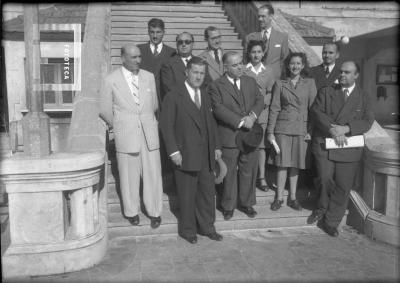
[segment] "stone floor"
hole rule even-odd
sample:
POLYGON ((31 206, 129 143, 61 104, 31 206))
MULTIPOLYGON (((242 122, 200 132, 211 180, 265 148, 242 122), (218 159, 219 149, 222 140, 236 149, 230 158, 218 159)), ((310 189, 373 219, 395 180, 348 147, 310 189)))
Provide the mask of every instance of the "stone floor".
POLYGON ((192 245, 174 235, 120 238, 110 239, 108 253, 100 264, 90 269, 61 275, 33 277, 25 279, 7 280, 6 282, 194 282, 399 282, 399 250, 391 246, 370 240, 349 227, 345 225, 338 238, 332 238, 315 227, 286 228, 263 230, 224 232, 224 241, 216 242, 200 236, 197 245, 192 245))

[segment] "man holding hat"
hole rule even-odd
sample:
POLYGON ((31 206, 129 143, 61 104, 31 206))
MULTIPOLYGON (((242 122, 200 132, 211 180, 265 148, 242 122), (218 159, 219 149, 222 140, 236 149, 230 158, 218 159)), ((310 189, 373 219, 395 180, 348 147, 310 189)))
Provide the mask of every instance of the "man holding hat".
POLYGON ((167 152, 174 166, 174 170, 178 196, 179 208, 178 234, 192 244, 197 242, 197 233, 207 236, 212 240, 221 241, 223 236, 216 232, 214 224, 215 220, 215 180, 214 171, 216 160, 220 159, 222 154, 215 121, 211 111, 211 102, 207 92, 201 87, 206 74, 206 61, 198 57, 193 56, 188 62, 186 68, 186 80, 176 86, 164 97, 160 120, 160 127, 165 143, 167 152))
POLYGON ((255 217, 256 212, 253 208, 256 202, 255 193, 255 184, 257 173, 257 168, 258 156, 255 150, 261 141, 262 131, 260 136, 260 126, 255 123, 264 106, 263 98, 254 79, 243 74, 242 56, 236 52, 230 51, 225 53, 222 59, 224 66, 225 74, 212 83, 209 90, 212 99, 213 109, 218 125, 218 131, 222 146, 222 158, 227 166, 227 174, 223 183, 223 189, 221 201, 223 215, 225 220, 229 220, 232 216, 238 202, 239 208, 242 211, 249 217, 255 217))

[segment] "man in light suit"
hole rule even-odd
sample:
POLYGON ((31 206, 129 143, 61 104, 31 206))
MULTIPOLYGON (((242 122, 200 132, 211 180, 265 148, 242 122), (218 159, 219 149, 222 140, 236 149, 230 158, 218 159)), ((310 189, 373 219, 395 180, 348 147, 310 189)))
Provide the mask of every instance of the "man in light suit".
POLYGON ((337 227, 344 215, 348 203, 350 192, 354 185, 355 177, 363 152, 363 147, 349 148, 343 148, 349 136, 361 135, 369 130, 374 120, 371 104, 368 94, 361 89, 355 82, 359 75, 359 67, 354 61, 343 62, 340 68, 339 84, 323 88, 319 92, 310 111, 311 118, 314 123, 314 131, 312 143, 312 151, 315 157, 316 167, 318 171, 320 195, 317 209, 307 218, 310 224, 321 220, 322 229, 330 235, 336 237, 338 233, 337 227), (338 147, 337 149, 325 149, 325 138, 333 138, 338 147))
POLYGON ((152 18, 148 23, 148 33, 150 41, 146 43, 138 45, 142 55, 141 68, 150 72, 154 75, 156 83, 157 95, 158 95, 159 103, 161 103, 160 88, 160 71, 162 62, 166 60, 171 57, 175 53, 175 49, 167 45, 162 42, 165 30, 164 22, 160 19, 156 18, 152 18))
MULTIPOLYGON (((244 52, 247 50, 247 45, 250 40, 260 40, 264 41, 266 47, 265 54, 263 60, 264 65, 271 66, 274 72, 275 79, 280 79, 282 74, 282 70, 284 70, 284 61, 289 53, 288 40, 288 34, 280 32, 272 28, 272 20, 274 13, 274 7, 269 3, 262 6, 258 9, 258 19, 260 24, 261 30, 260 32, 253 32, 246 36, 244 52)), ((245 61, 248 58, 244 57, 245 61)))
POLYGON ((210 26, 205 29, 204 34, 204 38, 206 42, 207 40, 208 45, 207 49, 200 54, 199 57, 204 59, 208 65, 208 71, 210 76, 213 81, 223 75, 223 67, 222 58, 224 51, 221 46, 221 36, 220 32, 215 26, 210 26))
POLYGON ((179 235, 194 245, 197 241, 197 233, 205 235, 211 239, 218 241, 222 240, 222 236, 215 231, 215 187, 214 183, 215 177, 213 173, 216 159, 221 158, 221 150, 215 121, 212 114, 210 98, 205 89, 201 87, 206 73, 206 62, 198 57, 193 57, 188 63, 186 69, 187 79, 178 85, 164 98, 160 122, 161 129, 169 157, 174 165, 175 176, 177 187, 179 206, 179 235))
POLYGON ((141 177, 143 181, 143 200, 147 213, 151 217, 151 228, 156 228, 161 224, 162 198, 162 183, 159 147, 158 124, 155 114, 158 110, 158 102, 154 77, 152 73, 138 68, 141 61, 140 49, 135 45, 131 44, 121 47, 121 53, 122 67, 115 70, 106 77, 101 93, 100 115, 114 131, 119 175, 124 214, 132 225, 138 225, 140 221, 138 213, 140 206, 139 190, 141 177))
POLYGON ((225 75, 216 80, 210 85, 209 90, 212 100, 214 113, 218 126, 218 131, 222 146, 222 158, 227 166, 227 174, 224 180, 221 202, 223 215, 225 220, 229 220, 232 216, 238 202, 239 204, 239 209, 245 213, 248 217, 255 218, 256 212, 253 207, 256 203, 255 192, 255 183, 257 174, 258 156, 258 152, 256 151, 245 153, 239 150, 235 141, 237 135, 241 127, 251 129, 264 107, 264 101, 257 84, 254 78, 243 75, 244 68, 242 64, 242 56, 238 53, 229 51, 224 54, 223 59, 224 67, 226 71, 225 75))
POLYGON ((310 74, 314 79, 316 83, 317 90, 321 89, 322 87, 331 86, 339 83, 338 80, 340 73, 340 65, 335 63, 339 59, 340 53, 340 49, 337 43, 331 42, 333 43, 326 43, 323 45, 322 54, 323 64, 310 68, 310 74))
MULTIPOLYGON (((162 64, 161 71, 161 94, 162 98, 173 89, 178 85, 182 83, 186 80, 186 66, 188 61, 193 57, 192 52, 194 44, 194 39, 193 35, 187 32, 184 32, 176 36, 177 53, 162 64)), ((211 80, 206 69, 206 76, 202 85, 206 86, 211 80)))

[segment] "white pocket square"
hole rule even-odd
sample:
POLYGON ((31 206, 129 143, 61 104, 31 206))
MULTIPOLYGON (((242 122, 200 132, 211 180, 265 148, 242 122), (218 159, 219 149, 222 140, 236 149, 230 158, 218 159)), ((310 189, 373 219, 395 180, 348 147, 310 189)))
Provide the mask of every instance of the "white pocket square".
POLYGON ((281 45, 280 44, 276 44, 275 47, 281 47, 281 45))
POLYGON ((337 78, 334 82, 335 84, 339 84, 339 82, 337 78))

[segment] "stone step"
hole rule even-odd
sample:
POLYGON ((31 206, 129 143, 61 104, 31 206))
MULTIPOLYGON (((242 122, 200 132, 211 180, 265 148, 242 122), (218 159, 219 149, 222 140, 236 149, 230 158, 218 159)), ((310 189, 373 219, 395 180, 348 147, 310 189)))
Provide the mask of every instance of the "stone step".
POLYGON ((173 1, 167 2, 169 1, 155 1, 149 2, 146 1, 142 2, 113 2, 112 5, 112 10, 114 7, 123 6, 146 6, 150 7, 154 6, 161 7, 168 7, 175 6, 177 7, 181 6, 185 7, 189 6, 194 7, 198 7, 198 8, 207 6, 210 7, 217 7, 221 8, 221 4, 216 4, 215 1, 202 1, 195 3, 193 3, 173 1))
POLYGON ((155 11, 159 11, 182 12, 192 12, 195 6, 196 11, 203 12, 211 12, 220 11, 223 7, 220 5, 196 5, 194 6, 190 4, 182 5, 183 4, 176 5, 176 3, 170 3, 166 2, 165 4, 154 5, 140 4, 129 4, 117 5, 113 4, 111 9, 114 13, 114 11, 146 11, 150 12, 155 11))
MULTIPOLYGON (((148 34, 111 34, 111 40, 114 41, 129 41, 142 42, 146 42, 150 39, 149 38, 148 34)), ((222 45, 225 42, 235 42, 238 40, 238 36, 234 34, 232 35, 227 35, 223 37, 222 45)), ((176 35, 179 33, 176 33, 172 34, 168 34, 164 35, 163 40, 165 42, 176 42, 176 35)), ((195 44, 202 42, 204 42, 204 35, 202 31, 197 34, 193 34, 195 44)))
MULTIPOLYGON (((311 226, 306 223, 307 217, 311 214, 311 210, 304 209, 301 211, 296 211, 288 207, 283 207, 277 211, 270 210, 269 206, 256 207, 257 215, 255 218, 250 218, 245 214, 237 210, 236 209, 231 220, 227 221, 224 220, 221 212, 216 211, 216 219, 215 224, 217 231, 228 231, 236 230, 259 229, 267 228, 288 227, 311 226)), ((122 216, 121 211, 109 212, 109 235, 111 238, 125 236, 138 236, 164 234, 177 234, 177 210, 172 210, 165 209, 162 214, 162 223, 159 228, 153 230, 150 226, 150 220, 144 215, 140 213, 140 225, 136 226, 133 226, 122 216)))
MULTIPOLYGON (((186 31, 192 34, 195 38, 195 42, 198 41, 204 40, 204 30, 207 26, 203 28, 196 27, 198 28, 193 28, 189 30, 185 27, 175 28, 169 28, 165 34, 163 39, 166 40, 171 41, 175 40, 176 35, 186 31)), ((126 35, 138 37, 147 36, 148 41, 148 33, 147 28, 142 27, 138 28, 129 28, 123 27, 125 28, 112 28, 111 35, 115 37, 116 36, 126 36, 126 35)), ((237 33, 232 29, 225 29, 221 30, 222 42, 231 39, 231 37, 236 40, 238 37, 237 33)))
MULTIPOLYGON (((139 30, 143 29, 143 30, 147 31, 147 22, 129 22, 123 21, 121 22, 113 20, 111 24, 112 28, 112 32, 117 31, 121 31, 126 29, 131 30, 139 30)), ((189 31, 193 29, 199 29, 203 30, 211 24, 207 23, 195 23, 187 22, 183 27, 182 23, 171 22, 165 25, 165 32, 172 34, 171 30, 178 29, 184 29, 189 31)), ((222 34, 228 31, 233 31, 236 29, 230 24, 231 23, 227 21, 223 23, 217 23, 215 26, 221 30, 222 34)))
MULTIPOLYGON (((120 49, 124 44, 128 44, 132 43, 137 44, 143 43, 148 41, 144 40, 140 41, 135 40, 135 38, 130 38, 132 39, 117 41, 112 41, 111 44, 111 48, 114 49, 120 49)), ((241 46, 241 42, 240 40, 237 40, 233 41, 225 41, 223 42, 223 46, 225 50, 241 50, 244 48, 241 46)), ((196 50, 203 50, 207 47, 207 43, 202 40, 201 41, 195 42, 194 45, 193 49, 196 50)), ((176 44, 175 40, 171 41, 165 41, 163 42, 173 48, 177 45, 176 44)))
MULTIPOLYGON (((230 21, 224 16, 210 18, 210 17, 195 16, 191 16, 187 14, 180 17, 169 17, 167 16, 162 18, 167 27, 169 23, 208 23, 212 25, 219 23, 230 23, 230 21)), ((123 15, 118 16, 114 15, 111 20, 111 22, 143 22, 147 23, 152 17, 147 15, 143 15, 121 16, 123 15)))
MULTIPOLYGON (((125 16, 146 17, 150 19, 156 17, 163 19, 169 17, 187 17, 190 12, 193 16, 193 18, 201 17, 202 18, 221 18, 226 17, 223 10, 217 8, 211 12, 207 12, 199 11, 197 7, 189 11, 176 11, 172 10, 152 11, 130 10, 111 10, 111 17, 125 16)), ((195 18, 191 21, 195 23, 195 18)))

